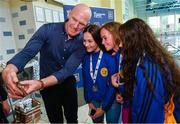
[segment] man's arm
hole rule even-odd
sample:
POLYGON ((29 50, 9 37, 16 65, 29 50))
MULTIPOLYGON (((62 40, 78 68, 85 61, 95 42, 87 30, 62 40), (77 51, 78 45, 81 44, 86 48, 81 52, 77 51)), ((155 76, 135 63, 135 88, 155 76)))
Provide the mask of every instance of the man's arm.
POLYGON ((29 80, 21 81, 20 84, 23 85, 23 86, 25 90, 28 94, 35 91, 51 86, 63 81, 68 77, 72 75, 73 75, 74 72, 82 61, 82 59, 84 56, 85 52, 83 47, 80 48, 73 53, 66 62, 65 66, 60 70, 56 72, 51 75, 40 80, 29 80))
POLYGON ((10 97, 15 98, 22 98, 25 94, 21 91, 23 90, 19 89, 17 84, 19 81, 16 73, 22 71, 27 62, 33 58, 38 52, 41 48, 44 43, 47 37, 46 26, 46 24, 39 29, 38 30, 32 37, 26 45, 24 49, 14 56, 11 60, 7 62, 7 65, 5 69, 3 70, 2 75, 4 81, 8 89, 8 91, 10 95, 10 97))
POLYGON ((51 75, 54 75, 55 76, 58 81, 58 82, 62 82, 63 81, 68 77, 72 75, 73 75, 73 74, 78 67, 82 61, 83 58, 85 54, 85 50, 83 46, 80 47, 74 52, 72 54, 68 59, 65 64, 63 68, 56 72, 51 75))

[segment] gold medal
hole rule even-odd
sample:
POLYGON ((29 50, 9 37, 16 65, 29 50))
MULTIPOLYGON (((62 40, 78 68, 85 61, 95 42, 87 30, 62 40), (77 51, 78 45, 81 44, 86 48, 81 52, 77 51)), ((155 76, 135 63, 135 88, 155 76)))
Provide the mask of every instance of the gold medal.
POLYGON ((98 90, 97 85, 95 84, 93 84, 92 90, 95 92, 99 91, 98 90))
POLYGON ((106 76, 108 75, 108 71, 107 68, 102 68, 100 71, 101 76, 105 77, 106 76))

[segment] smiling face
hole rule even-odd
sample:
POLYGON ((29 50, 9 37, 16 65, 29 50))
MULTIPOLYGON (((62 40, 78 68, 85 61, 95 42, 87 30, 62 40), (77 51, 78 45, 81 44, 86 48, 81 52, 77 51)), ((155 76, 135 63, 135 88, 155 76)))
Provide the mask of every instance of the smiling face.
POLYGON ((104 28, 102 28, 100 32, 101 37, 102 39, 102 43, 105 47, 105 48, 107 51, 114 50, 118 47, 115 43, 115 41, 112 34, 107 30, 104 28))
POLYGON ((83 36, 83 44, 85 47, 87 52, 96 52, 100 50, 98 46, 94 40, 92 36, 89 32, 85 32, 83 36))
POLYGON ((73 37, 79 34, 84 28, 87 24, 88 21, 86 17, 85 18, 83 14, 72 13, 72 15, 70 15, 69 19, 66 26, 67 32, 67 34, 71 37, 73 37))
POLYGON ((77 35, 84 29, 88 22, 91 16, 91 13, 90 8, 82 4, 81 4, 77 6, 70 12, 68 20, 65 25, 66 33, 67 33, 69 37, 73 37, 77 35), (82 10, 83 8, 83 12, 82 10))

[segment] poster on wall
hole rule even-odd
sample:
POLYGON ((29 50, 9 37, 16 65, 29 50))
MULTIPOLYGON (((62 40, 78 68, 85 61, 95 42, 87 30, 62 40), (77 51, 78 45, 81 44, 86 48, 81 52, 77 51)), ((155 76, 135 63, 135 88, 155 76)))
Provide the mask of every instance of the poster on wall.
POLYGON ((42 7, 37 7, 36 5, 35 9, 36 17, 36 21, 39 22, 44 22, 45 21, 44 10, 42 7))
POLYGON ((53 21, 52 16, 52 10, 48 9, 45 9, 45 14, 46 22, 53 22, 52 19, 53 21))
POLYGON ((53 10, 53 22, 59 22, 59 16, 58 11, 53 10))
MULTIPOLYGON (((93 24, 102 25, 108 22, 110 22, 114 21, 114 9, 102 8, 91 7, 92 15, 91 19, 89 23, 93 24)), ((77 83, 77 88, 79 88, 83 87, 82 74, 82 67, 81 64, 75 72, 74 75, 76 79, 77 83)), ((68 16, 70 12, 73 7, 72 5, 64 5, 64 20, 67 20, 68 18, 68 16)))

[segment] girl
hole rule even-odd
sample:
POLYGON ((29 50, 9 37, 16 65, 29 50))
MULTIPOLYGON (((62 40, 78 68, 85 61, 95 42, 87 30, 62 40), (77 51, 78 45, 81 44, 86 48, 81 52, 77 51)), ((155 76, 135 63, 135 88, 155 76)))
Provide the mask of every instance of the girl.
POLYGON ((179 97, 180 93, 180 69, 175 62, 173 58, 170 54, 160 43, 156 38, 151 28, 141 19, 136 18, 128 21, 120 26, 120 38, 122 39, 123 47, 123 60, 122 62, 124 78, 126 87, 126 91, 132 100, 133 101, 132 108, 132 123, 164 123, 165 115, 164 116, 165 110, 164 105, 174 96, 175 109, 174 112, 177 122, 179 122, 180 108, 180 101, 179 97))
POLYGON ((85 100, 88 104, 91 111, 91 116, 93 120, 94 123, 102 123, 104 119, 104 112, 106 115, 106 122, 109 123, 117 123, 119 118, 120 108, 118 104, 115 100, 115 89, 112 87, 110 78, 112 74, 116 73, 115 60, 112 56, 107 53, 103 52, 103 48, 101 44, 101 40, 99 32, 99 26, 95 25, 90 25, 85 28, 83 33, 84 33, 83 39, 84 39, 83 43, 86 49, 87 53, 87 54, 82 65, 83 77, 84 81, 84 92, 85 100))
POLYGON ((115 76, 119 79, 114 79, 116 80, 112 81, 113 86, 117 89, 116 92, 116 98, 117 102, 121 103, 123 106, 122 112, 122 116, 118 115, 121 117, 123 117, 119 119, 123 121, 123 123, 128 123, 129 121, 130 103, 127 98, 128 98, 124 93, 125 88, 124 87, 124 83, 122 70, 121 65, 122 57, 121 50, 123 46, 121 40, 119 36, 119 31, 120 23, 116 22, 111 22, 107 23, 101 27, 101 31, 100 32, 102 40, 102 44, 105 46, 106 50, 111 52, 114 57, 115 55, 116 61, 116 68, 119 73, 118 73, 113 76, 115 76))

